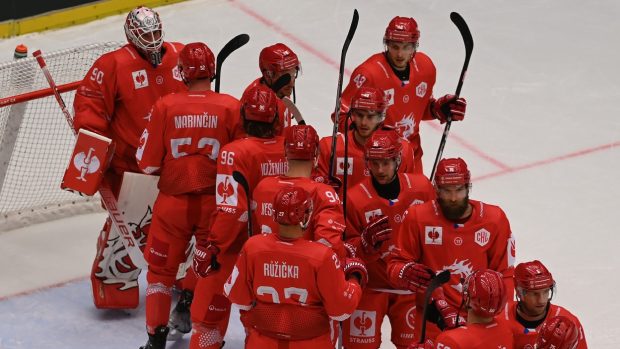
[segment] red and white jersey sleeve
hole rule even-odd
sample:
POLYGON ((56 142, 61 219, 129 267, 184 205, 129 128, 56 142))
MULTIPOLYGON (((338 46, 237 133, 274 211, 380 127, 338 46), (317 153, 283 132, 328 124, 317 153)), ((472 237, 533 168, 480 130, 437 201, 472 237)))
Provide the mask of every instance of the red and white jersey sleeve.
MULTIPOLYGON (((514 301, 509 301, 506 305, 504 311, 497 316, 496 318, 499 323, 510 328, 514 336, 515 349, 524 349, 533 348, 537 338, 538 333, 542 327, 544 322, 539 325, 535 328, 528 328, 521 324, 517 319, 517 310, 516 310, 518 302, 514 301)), ((568 310, 560 306, 553 304, 551 304, 544 321, 548 321, 557 316, 564 316, 569 318, 576 324, 579 331, 579 338, 576 349, 586 349, 588 348, 583 328, 578 318, 568 310)))
POLYGON ((388 108, 386 114, 385 124, 396 128, 401 135, 412 143, 413 150, 417 152, 420 146, 419 133, 419 124, 421 120, 433 119, 428 108, 430 99, 432 95, 436 79, 436 69, 431 59, 422 52, 417 52, 410 63, 410 74, 408 83, 404 84, 394 73, 387 60, 384 53, 378 53, 370 57, 353 71, 349 83, 343 92, 341 112, 347 112, 352 98, 356 91, 363 86, 370 86, 382 89, 389 98, 388 108))
POLYGON ((285 186, 300 186, 310 194, 313 202, 313 212, 304 238, 322 243, 331 248, 342 258, 347 255, 342 242, 342 234, 345 228, 344 217, 340 200, 337 194, 331 186, 315 182, 309 178, 297 177, 278 176, 265 178, 258 184, 253 193, 253 199, 256 203, 255 219, 256 223, 253 234, 264 233, 277 233, 279 225, 273 220, 272 204, 277 192, 285 186))
POLYGON ((401 191, 398 197, 394 200, 388 200, 380 197, 373 185, 370 178, 366 179, 352 188, 348 192, 346 241, 355 247, 359 255, 366 261, 369 274, 369 282, 367 287, 375 289, 387 290, 392 288, 386 273, 387 267, 385 260, 390 252, 397 248, 394 239, 383 243, 378 254, 366 255, 361 245, 361 233, 373 217, 385 215, 389 217, 389 222, 394 234, 398 230, 409 207, 422 204, 435 198, 435 191, 431 183, 423 174, 398 174, 401 191))
POLYGON ((515 253, 514 242, 508 221, 503 211, 498 207, 470 199, 473 210, 471 217, 464 224, 456 224, 444 218, 437 202, 433 200, 424 204, 409 208, 400 227, 395 234, 396 247, 388 257, 388 273, 392 282, 397 283, 399 273, 404 264, 413 261, 425 264, 435 271, 450 270, 452 278, 444 287, 447 301, 457 308, 461 302, 461 279, 464 279, 474 271, 480 269, 491 269, 502 273, 509 293, 508 298, 512 300, 514 289, 513 280, 515 253))
POLYGON ((77 90, 74 105, 75 114, 74 125, 76 130, 84 128, 111 138, 116 144, 115 154, 111 166, 117 169, 139 172, 135 158, 135 152, 139 145, 140 136, 146 126, 149 111, 158 98, 172 92, 184 91, 188 89, 183 82, 177 67, 178 53, 182 48, 182 44, 165 42, 164 47, 165 53, 159 66, 153 67, 147 60, 143 59, 131 45, 126 45, 119 49, 101 56, 90 69, 77 90))
POLYGON ((283 304, 300 305, 307 309, 323 309, 332 319, 341 321, 349 317, 356 307, 361 297, 361 288, 357 283, 346 281, 340 265, 340 259, 328 248, 323 245, 303 239, 291 240, 281 240, 277 234, 263 234, 251 237, 244 246, 231 275, 223 289, 232 303, 240 305, 242 309, 248 309, 252 303, 283 304))
POLYGON ((283 137, 279 136, 274 138, 266 139, 250 137, 237 140, 222 147, 218 159, 215 194, 217 209, 209 239, 223 252, 235 245, 233 253, 236 253, 247 238, 247 234, 240 235, 241 232, 246 230, 248 215, 248 205, 246 193, 243 187, 233 179, 233 171, 239 171, 247 180, 251 193, 263 177, 283 175, 288 171, 288 163, 284 154, 283 137))
POLYGON ((235 139, 239 121, 239 103, 234 97, 209 91, 171 93, 156 102, 150 114, 150 119, 141 137, 136 156, 140 169, 147 174, 161 172, 159 186, 161 191, 171 195, 195 192, 214 192, 218 154, 221 148, 235 139))

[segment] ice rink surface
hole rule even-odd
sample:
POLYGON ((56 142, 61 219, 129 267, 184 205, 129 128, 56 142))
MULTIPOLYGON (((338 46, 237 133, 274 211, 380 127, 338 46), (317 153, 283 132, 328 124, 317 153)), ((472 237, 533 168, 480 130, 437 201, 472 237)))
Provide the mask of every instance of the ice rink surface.
MULTIPOLYGON (((250 43, 231 56, 224 64, 222 90, 238 97, 246 85, 258 76, 257 56, 262 47, 282 41, 298 53, 304 70, 297 82, 298 105, 304 116, 324 137, 332 133, 329 115, 334 107, 340 50, 355 6, 360 11, 360 22, 347 57, 347 73, 370 55, 383 49, 381 41, 385 26, 394 15, 415 16, 421 31, 420 49, 433 59, 438 71, 435 96, 454 92, 464 57, 463 42, 448 13, 458 11, 468 22, 476 45, 462 93, 468 100, 466 121, 453 124, 444 156, 461 156, 468 162, 474 178, 472 198, 500 205, 507 214, 517 241, 517 262, 540 258, 552 272, 559 288, 553 302, 565 306, 581 319, 591 348, 617 348, 620 343, 620 328, 617 324, 620 302, 615 293, 620 287, 619 230, 615 218, 620 190, 620 120, 617 103, 620 99, 620 52, 616 37, 620 32, 620 3, 616 1, 400 1, 218 1, 196 0, 159 8, 168 41, 205 41, 216 53, 234 34, 250 33, 250 43)), ((96 311, 92 305, 88 276, 95 250, 96 235, 103 222, 104 214, 90 214, 0 233, 0 349, 29 348, 136 348, 145 342, 144 308, 129 312, 96 311)), ((21 43, 46 52, 93 42, 124 40, 122 15, 75 27, 0 41, 0 51, 8 61, 16 44, 21 43)), ((426 172, 430 172, 441 133, 439 125, 432 121, 421 126, 426 172)), ((226 348, 242 348, 242 330, 237 319, 231 320, 226 348)), ((167 348, 185 348, 188 340, 170 344, 167 348)), ((392 348, 386 332, 382 348, 392 348)))

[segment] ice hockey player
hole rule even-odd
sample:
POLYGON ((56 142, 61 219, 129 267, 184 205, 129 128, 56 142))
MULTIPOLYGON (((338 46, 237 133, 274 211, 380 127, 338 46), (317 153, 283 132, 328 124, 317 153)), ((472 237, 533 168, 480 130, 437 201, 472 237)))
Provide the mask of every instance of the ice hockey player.
POLYGON ((276 233, 279 226, 273 219, 273 208, 272 204, 276 194, 282 187, 291 186, 300 186, 309 193, 314 208, 305 237, 310 240, 320 242, 333 249, 340 258, 345 258, 346 252, 342 240, 345 227, 345 221, 341 202, 337 194, 331 186, 311 180, 311 173, 317 162, 318 156, 318 146, 319 138, 314 128, 309 125, 294 125, 284 129, 284 149, 288 164, 287 175, 263 178, 254 190, 253 199, 256 203, 254 233, 276 233))
MULTIPOLYGON (((135 155, 140 143, 140 137, 147 123, 149 110, 158 98, 171 92, 186 91, 186 87, 177 68, 178 53, 182 48, 182 44, 164 41, 162 23, 158 14, 149 8, 140 6, 129 12, 124 27, 128 44, 97 59, 83 80, 76 93, 74 104, 75 115, 74 126, 76 130, 85 129, 105 136, 113 140, 116 146, 111 165, 105 175, 114 192, 118 197, 124 172, 142 173, 137 165, 135 155)), ((138 275, 140 270, 136 268, 125 249, 120 243, 119 234, 108 217, 97 242, 97 252, 91 273, 91 279, 94 303, 97 308, 136 308, 139 302, 138 275)), ((140 244, 146 243, 146 236, 142 235, 136 238, 140 244)), ((150 221, 149 217, 143 221, 150 221)))
MULTIPOLYGON (((387 102, 386 97, 382 90, 372 87, 364 87, 357 90, 352 99, 348 115, 352 120, 352 130, 337 135, 335 154, 335 167, 334 174, 338 182, 336 187, 340 186, 340 192, 341 198, 344 193, 344 184, 345 158, 348 164, 347 169, 348 176, 347 181, 347 190, 364 179, 369 177, 370 173, 366 167, 364 155, 364 146, 367 140, 376 130, 384 128, 383 124, 387 102), (345 155, 345 137, 348 137, 348 147, 345 155)), ((317 181, 327 182, 331 179, 329 171, 332 151, 332 135, 321 139, 319 147, 320 158, 315 176, 317 181)), ((404 142, 399 169, 399 173, 415 173, 413 152, 409 143, 404 142)))
POLYGON ((513 343, 512 332, 507 326, 498 324, 494 317, 501 312, 505 305, 507 296, 502 274, 492 270, 477 270, 465 280, 463 291, 463 298, 464 306, 467 311, 467 325, 440 333, 436 340, 436 347, 447 349, 467 349, 471 348, 488 349, 513 349, 513 343))
POLYGON ((542 262, 536 260, 519 264, 515 267, 514 276, 514 282, 517 300, 508 303, 505 309, 498 317, 498 321, 506 323, 512 328, 515 338, 515 348, 521 349, 534 347, 537 335, 545 321, 550 321, 552 317, 561 315, 570 318, 577 328, 578 340, 577 349, 586 349, 587 345, 583 329, 577 317, 564 308, 551 303, 556 286, 552 275, 542 262))
MULTIPOLYGON (((400 135, 410 141, 415 154, 416 161, 415 166, 416 172, 422 173, 422 151, 419 130, 420 121, 437 119, 443 123, 449 118, 456 122, 464 119, 466 107, 466 102, 464 98, 456 98, 452 95, 446 95, 437 99, 433 97, 433 89, 436 79, 436 69, 432 61, 425 53, 417 51, 419 44, 420 33, 416 21, 412 18, 396 16, 390 21, 383 36, 384 52, 374 54, 354 70, 349 83, 342 94, 341 121, 352 104, 351 100, 357 90, 364 86, 371 86, 386 92, 388 99, 387 113, 385 124, 396 128, 400 135)), ((339 127, 343 131, 343 123, 339 127)))
MULTIPOLYGON (((150 119, 142 135, 141 145, 136 154, 140 169, 148 174, 159 173, 159 192, 154 208, 151 226, 144 255, 149 265, 147 276, 148 287, 146 293, 146 325, 149 338, 146 349, 164 348, 171 301, 171 289, 175 281, 179 264, 186 261, 186 249, 193 235, 199 240, 207 240, 212 214, 215 209, 215 190, 217 159, 221 147, 234 140, 240 117, 240 102, 233 97, 211 91, 211 82, 215 75, 215 57, 206 44, 198 42, 187 44, 181 51, 179 57, 179 71, 190 90, 164 96, 156 102, 150 114, 150 119)), ((173 313, 170 323, 170 328, 187 334, 191 329, 189 307, 193 290, 184 290, 185 301, 183 312, 173 313)))
POLYGON ((540 349, 574 349, 578 347, 580 332, 577 325, 568 317, 559 315, 548 320, 543 324, 537 337, 536 344, 533 348, 540 349))
POLYGON ((274 218, 279 225, 278 233, 257 235, 250 238, 244 246, 232 273, 224 288, 229 299, 241 309, 247 311, 244 317, 244 324, 249 331, 244 348, 300 349, 333 348, 335 336, 333 321, 343 321, 349 317, 359 302, 364 284, 367 280, 367 272, 362 260, 347 257, 342 264, 340 259, 328 246, 302 238, 310 220, 313 208, 310 196, 303 188, 296 186, 285 186, 277 193, 273 204, 274 218))
POLYGON ((247 220, 251 217, 246 191, 233 177, 233 172, 238 171, 247 181, 250 194, 263 177, 286 174, 288 165, 283 150, 283 137, 275 135, 275 127, 278 122, 277 97, 273 91, 264 85, 259 84, 245 91, 241 101, 241 112, 244 128, 249 137, 237 140, 222 147, 218 159, 215 199, 217 207, 208 239, 198 241, 194 256, 193 267, 199 278, 191 310, 192 328, 191 349, 220 348, 227 328, 230 311, 230 303, 223 293, 223 286, 231 272, 243 244, 247 239, 247 220), (216 258, 220 265, 219 270, 210 270, 216 258))
POLYGON ((391 231, 399 228, 406 210, 411 206, 435 199, 435 191, 430 181, 423 174, 398 173, 404 140, 393 130, 377 130, 367 140, 365 146, 365 156, 367 167, 371 176, 364 179, 348 191, 346 240, 352 245, 366 264, 369 271, 369 282, 363 293, 361 302, 353 314, 344 324, 344 346, 348 349, 371 349, 379 348, 381 344, 381 327, 384 317, 388 316, 392 328, 391 340, 397 348, 405 348, 414 340, 414 320, 415 295, 412 291, 395 289, 389 281, 385 258, 394 247, 391 231))
POLYGON ((279 122, 276 126, 276 134, 281 135, 284 129, 292 124, 293 111, 286 104, 291 103, 290 99, 295 87, 295 83, 298 76, 301 71, 301 64, 296 53, 283 43, 276 43, 276 44, 263 48, 259 55, 259 66, 262 76, 253 81, 246 89, 246 90, 259 84, 272 88, 278 97, 278 116, 279 122), (289 83, 281 87, 275 86, 277 81, 285 74, 289 74, 291 78, 289 83))
MULTIPOLYGON (((422 323, 423 297, 426 287, 435 273, 447 269, 451 274, 451 280, 433 293, 433 303, 436 308, 438 316, 430 319, 439 324, 429 323, 427 327, 427 338, 434 339, 441 329, 448 329, 456 327, 457 311, 462 301, 461 282, 475 270, 490 269, 502 273, 508 297, 512 299, 513 289, 513 274, 515 255, 515 247, 508 219, 500 207, 469 199, 469 193, 471 188, 470 173, 464 160, 460 158, 449 158, 440 160, 434 179, 437 199, 408 209, 395 236, 396 247, 388 258, 388 274, 393 284, 401 288, 417 292, 416 323, 422 323)), ((421 326, 416 326, 416 341, 419 340, 421 326)), ((466 314, 462 313, 458 318, 466 318, 466 314)))

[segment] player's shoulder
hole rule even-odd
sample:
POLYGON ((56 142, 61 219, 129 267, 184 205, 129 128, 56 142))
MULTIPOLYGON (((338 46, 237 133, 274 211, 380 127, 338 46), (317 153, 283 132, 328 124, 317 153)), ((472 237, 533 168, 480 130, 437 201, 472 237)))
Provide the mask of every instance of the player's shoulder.
POLYGON ((413 58, 413 62, 414 61, 416 65, 421 66, 419 65, 432 66, 434 69, 434 64, 431 58, 426 54, 424 52, 418 51, 413 58))
POLYGON ((505 212, 497 205, 486 203, 481 201, 469 199, 470 203, 473 205, 476 210, 479 217, 489 221, 498 222, 506 219, 505 212))
POLYGON ((550 304, 546 320, 547 319, 548 320, 553 317, 558 316, 565 316, 569 318, 574 322, 580 326, 580 322, 576 315, 575 315, 567 309, 566 308, 559 305, 554 304, 550 304))
POLYGON ((164 42, 164 47, 171 49, 176 54, 178 55, 185 45, 181 43, 177 42, 173 42, 168 41, 164 42))
POLYGON ((427 185, 431 184, 430 180, 423 174, 419 173, 400 173, 399 176, 400 177, 405 181, 408 187, 413 188, 419 187, 421 185, 427 185))

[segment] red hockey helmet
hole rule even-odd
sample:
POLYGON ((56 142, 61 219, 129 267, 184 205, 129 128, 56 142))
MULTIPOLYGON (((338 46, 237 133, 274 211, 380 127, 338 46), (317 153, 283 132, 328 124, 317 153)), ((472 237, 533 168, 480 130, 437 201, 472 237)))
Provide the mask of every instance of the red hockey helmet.
POLYGON ((271 123, 275 120, 278 111, 277 104, 277 97, 273 91, 268 87, 262 84, 257 84, 249 88, 243 94, 241 101, 241 108, 243 117, 247 120, 267 123, 271 123))
POLYGON ((192 81, 198 79, 207 78, 212 79, 215 75, 215 59, 213 53, 206 44, 199 42, 186 44, 179 54, 178 64, 181 75, 186 82, 192 81))
POLYGON ((147 7, 139 6, 128 13, 124 26, 124 30, 128 41, 139 51, 155 66, 161 64, 161 48, 163 44, 164 33, 162 29, 162 24, 158 13, 147 7))
POLYGON ((556 284, 549 270, 538 260, 533 260, 535 261, 521 263, 516 266, 514 271, 515 287, 530 291, 551 288, 556 284))
POLYGON ((465 282, 463 292, 463 298, 467 306, 477 315, 483 317, 493 317, 501 312, 506 304, 507 298, 502 274, 492 270, 478 270, 468 276, 465 282))
POLYGON ((274 220, 278 223, 284 225, 301 225, 303 229, 306 227, 310 219, 313 209, 313 205, 310 196, 303 188, 295 186, 286 186, 278 191, 273 204, 274 216, 274 220))
POLYGON ((536 349, 575 349, 578 343, 579 331, 576 324, 568 318, 564 316, 557 316, 544 323, 538 335, 536 342, 536 349))
POLYGON ((400 137, 396 131, 391 129, 379 129, 372 134, 367 140, 365 144, 365 156, 366 160, 380 159, 390 159, 395 158, 400 161, 403 146, 400 137))
POLYGON ((285 140, 285 150, 287 159, 292 160, 314 160, 318 155, 319 138, 315 129, 309 125, 294 125, 289 127, 285 128, 284 134, 285 140))
POLYGON ((434 179, 436 185, 458 185, 463 184, 467 185, 470 184, 470 172, 464 160, 460 158, 444 158, 439 162, 434 179))
POLYGON ((388 105, 388 100, 383 90, 373 87, 363 86, 357 90, 351 100, 350 109, 358 109, 377 112, 384 115, 388 105))
POLYGON ((407 17, 403 17, 397 16, 392 19, 389 23, 385 31, 384 38, 384 42, 391 41, 400 42, 404 42, 417 44, 419 39, 420 34, 417 23, 413 18, 407 17))
POLYGON ((298 58, 294 51, 284 44, 282 43, 277 43, 273 45, 263 48, 259 55, 259 67, 262 73, 271 72, 275 74, 276 73, 288 70, 294 68, 300 69, 300 63, 298 58))

